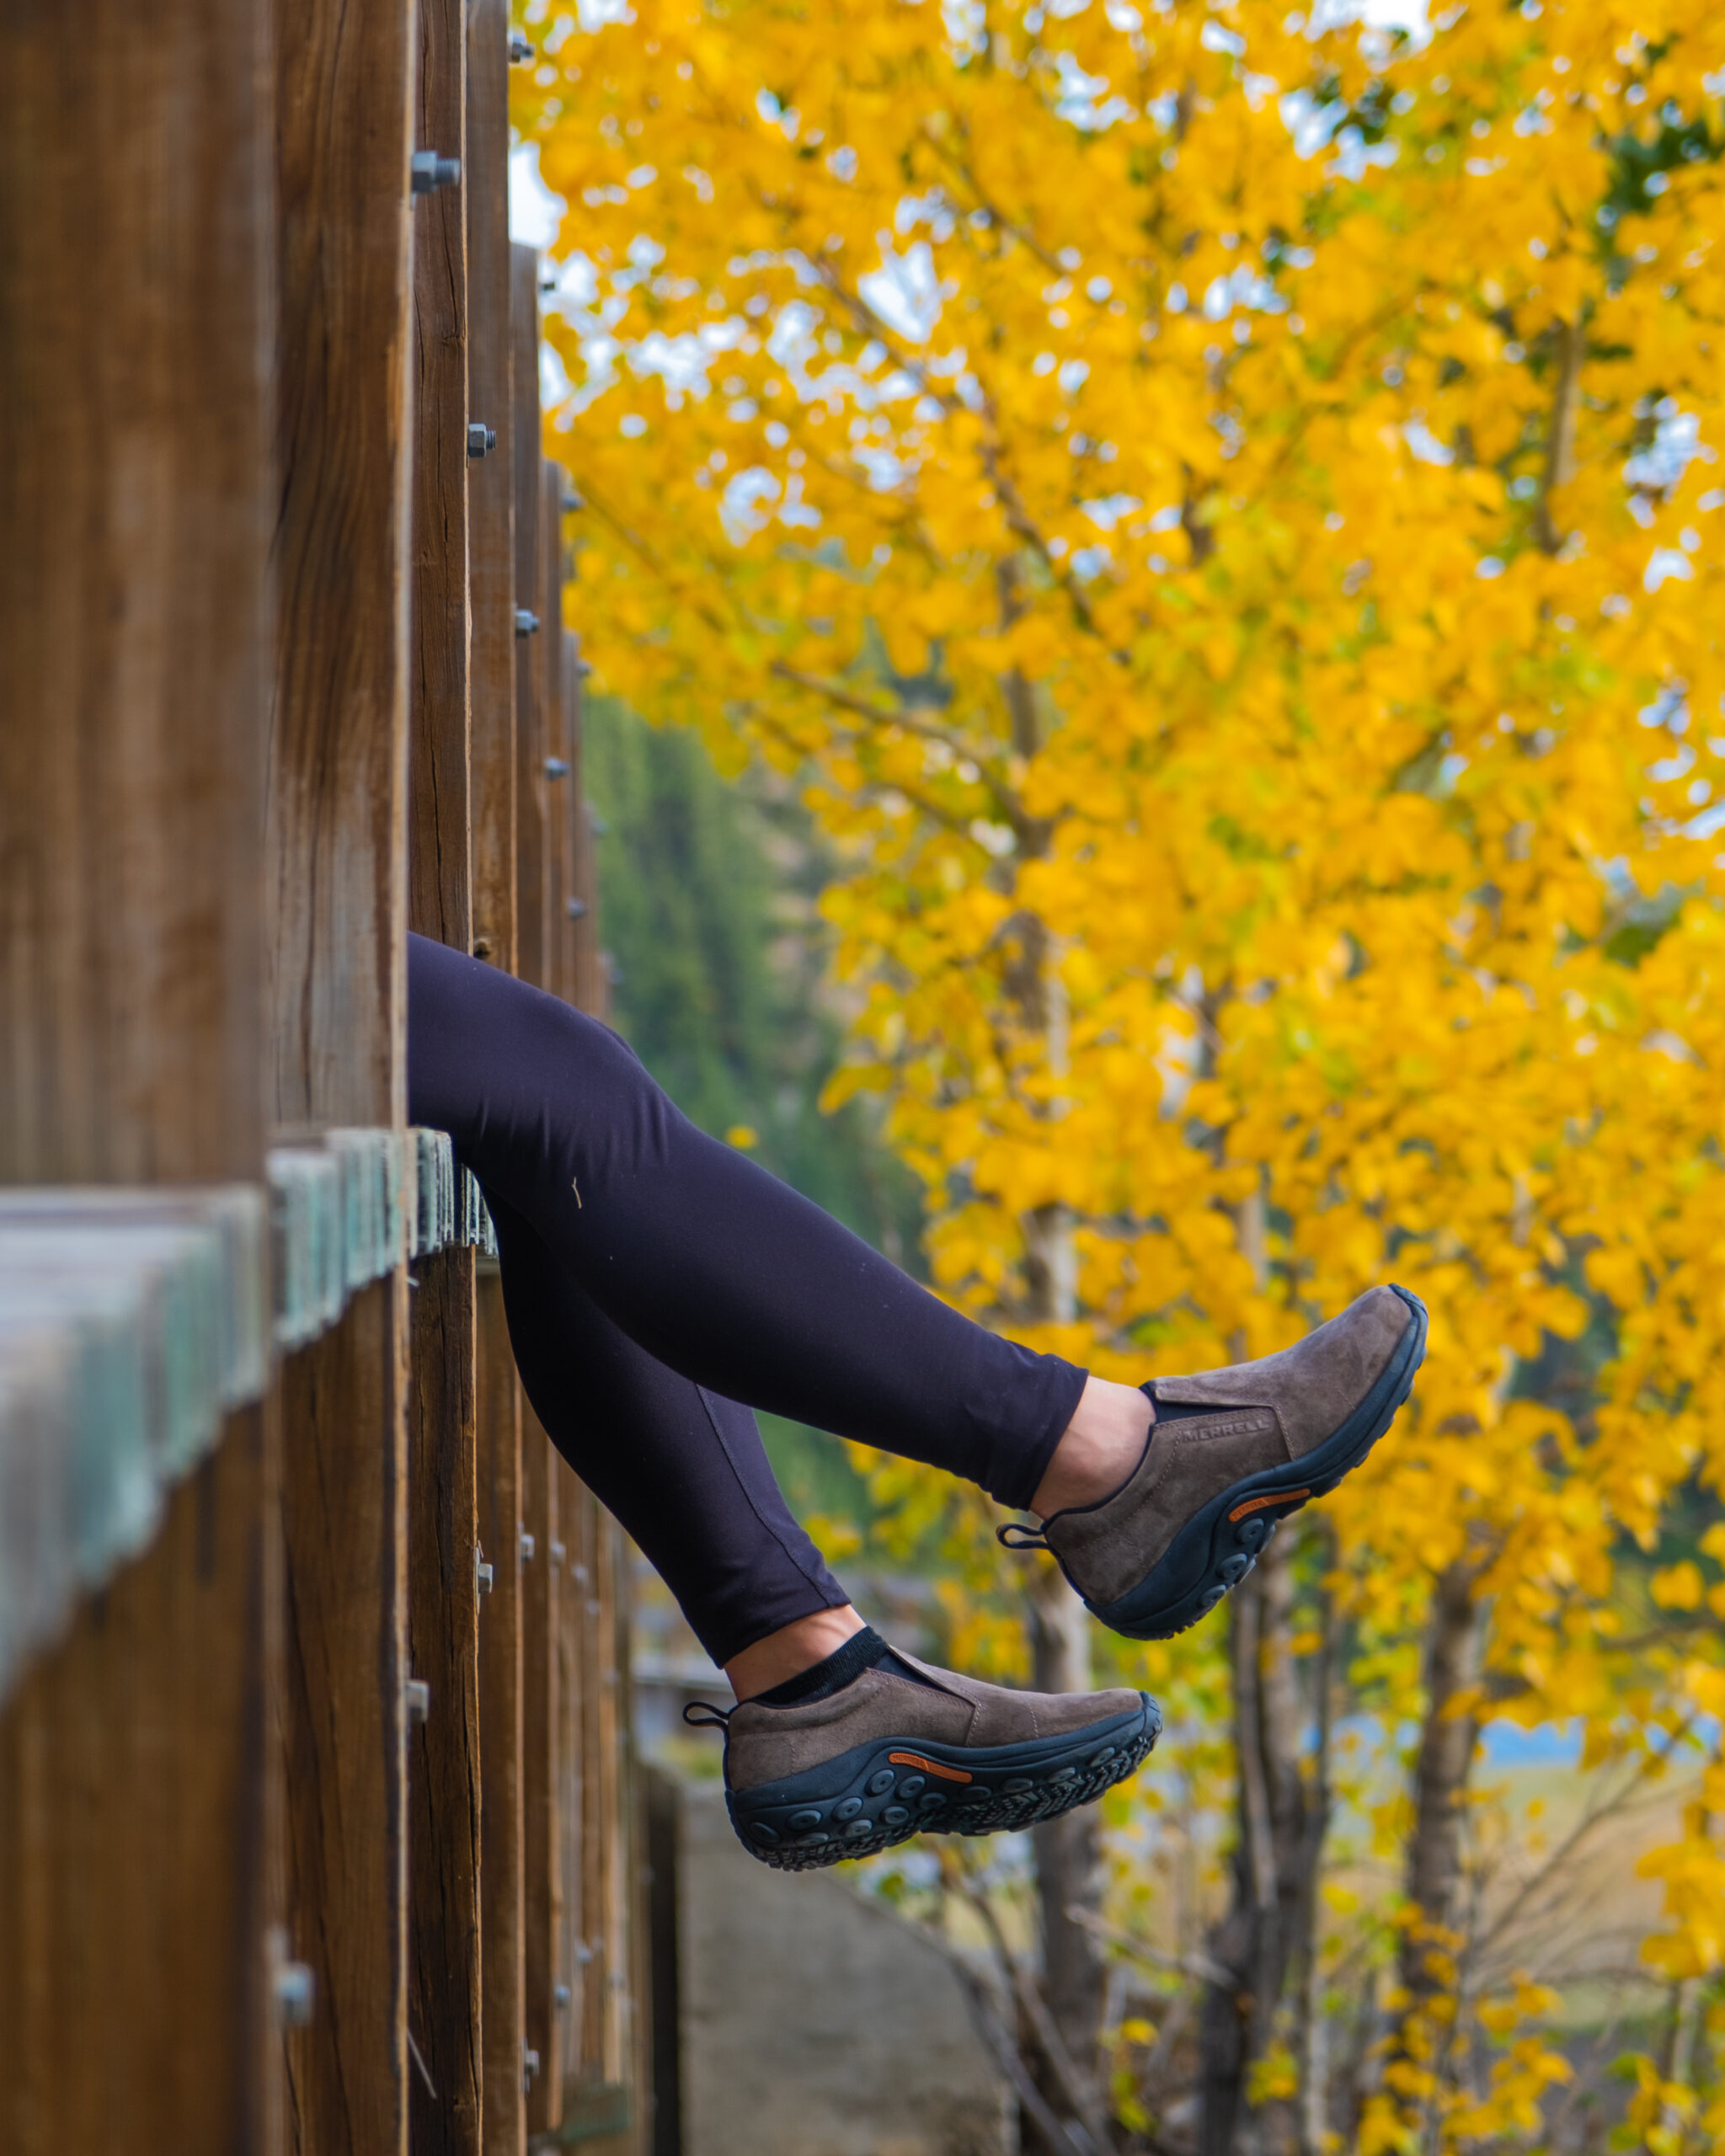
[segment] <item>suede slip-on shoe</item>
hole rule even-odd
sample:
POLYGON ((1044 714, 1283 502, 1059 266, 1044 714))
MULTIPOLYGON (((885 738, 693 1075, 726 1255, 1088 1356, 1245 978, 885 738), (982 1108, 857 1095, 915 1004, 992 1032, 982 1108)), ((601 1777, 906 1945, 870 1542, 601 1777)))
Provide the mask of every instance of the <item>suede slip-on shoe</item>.
POLYGON ((1053 1695, 1011 1690, 932 1668, 897 1651, 830 1696, 779 1708, 746 1701, 729 1711, 709 1708, 710 1722, 724 1726, 727 1805, 736 1834, 753 1855, 777 1869, 798 1871, 875 1854, 922 1831, 976 1835, 1024 1828, 1089 1801, 1136 1770, 1161 1734, 1161 1712, 1149 1695, 1127 1689, 1053 1695))
POLYGON ((1420 1299, 1398 1286, 1375 1287, 1291 1348, 1253 1362, 1146 1385, 1156 1413, 1139 1467, 1122 1487, 1099 1503, 1051 1514, 1037 1534, 1009 1525, 998 1532, 1008 1548, 1047 1547, 1093 1614, 1115 1631, 1140 1640, 1168 1638, 1195 1623, 1249 1572, 1279 1519, 1330 1490, 1364 1459, 1407 1398, 1426 1347, 1427 1313, 1420 1299))

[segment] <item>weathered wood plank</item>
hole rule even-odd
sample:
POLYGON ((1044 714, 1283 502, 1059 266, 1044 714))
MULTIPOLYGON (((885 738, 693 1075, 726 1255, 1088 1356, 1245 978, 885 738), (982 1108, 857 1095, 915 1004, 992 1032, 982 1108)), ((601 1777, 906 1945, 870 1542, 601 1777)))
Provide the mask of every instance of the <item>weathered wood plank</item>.
MULTIPOLYGON (((416 2156, 477 2156, 482 2143, 478 1633, 474 1260, 472 1250, 455 1249, 419 1260, 412 1297, 408 1620, 412 1680, 417 1687, 409 1756, 409 2141, 416 2156)), ((472 939, 468 504, 470 476, 482 467, 486 437, 468 438, 467 210, 460 190, 441 190, 418 207, 414 230, 413 695, 409 797, 409 918, 414 929, 464 950, 472 939)), ((419 0, 417 140, 467 162, 467 28, 462 0, 419 0)))
POLYGON ((553 1464, 560 1532, 551 1553, 558 1574, 558 1705, 555 1775, 558 1794, 558 1827, 563 1888, 561 1914, 555 1942, 556 2007, 565 2117, 569 2116, 568 2092, 579 2071, 584 1961, 583 1837, 585 1807, 583 1780, 582 1721, 585 1600, 575 1578, 583 1509, 590 1502, 584 1486, 559 1454, 553 1464))
MULTIPOLYGON (((468 438, 466 212, 460 189, 441 189, 418 205, 413 229, 413 405, 411 695, 409 821, 409 920, 417 931, 465 950, 471 940, 468 477, 479 462, 468 438)), ((462 0, 419 0, 418 139, 465 162, 467 40, 462 0)))
POLYGON ((482 1773, 482 1917, 484 2156, 520 2156, 526 2143, 523 2081, 525 1964, 521 1764, 522 1697, 521 1580, 521 1435, 520 1390, 510 1347, 499 1278, 494 1267, 481 1267, 477 1283, 478 1513, 481 1548, 493 1571, 493 1586, 481 1603, 479 1620, 479 1699, 482 1773))
POLYGON ((418 1261, 412 1307, 409 1452, 409 1639, 412 1678, 430 1687, 424 1716, 409 1723, 409 2033, 418 2056, 411 2060, 409 2142, 415 2156, 478 2156, 482 2095, 480 1952, 481 1771, 478 1693, 478 1609, 474 1556, 477 1543, 474 1252, 454 1247, 418 1261))
POLYGON ((0 1715, 0 2146, 11 2156, 54 2156, 111 2146, 118 2119, 133 2145, 190 2156, 276 2156, 280 2083, 270 1993, 270 1934, 280 1898, 278 1794, 266 1709, 278 1648, 273 1423, 264 1408, 231 1417, 219 1446, 170 1499, 160 1536, 100 1594, 84 1604, 67 1636, 33 1666, 0 1715))
POLYGON ((266 895, 275 1012, 267 1096, 278 1125, 398 1124, 403 1120, 404 795, 409 682, 409 162, 415 77, 413 0, 355 12, 342 0, 305 0, 276 12, 280 387, 276 453, 280 502, 275 542, 278 653, 270 760, 266 895))
POLYGON ((562 623, 564 565, 561 501, 567 478, 558 466, 547 461, 541 465, 540 485, 542 616, 545 624, 543 726, 546 816, 545 840, 546 985, 566 1001, 574 1000, 573 926, 568 902, 573 893, 569 814, 573 773, 569 744, 568 656, 562 623))
MULTIPOLYGON (((266 870, 273 1004, 266 1097, 279 1125, 400 1127, 403 1122, 407 723, 410 682, 410 192, 418 51, 413 0, 356 12, 339 0, 276 10, 280 511, 275 547, 279 648, 269 771, 266 870)), ((355 1297, 338 1327, 291 1359, 282 1375, 289 1676, 282 1740, 288 1764, 291 1936, 319 1983, 316 2015, 287 2044, 294 2145, 319 2156, 387 2156, 406 2147, 406 1286, 401 1266, 355 1297)))
POLYGON ((560 2121, 562 2080, 560 2024, 554 1996, 563 1896, 559 1823, 558 1635, 560 1568, 554 1562, 553 1548, 559 1538, 553 1448, 530 1405, 522 1412, 523 1505, 522 1641, 523 1687, 522 1808, 524 1836, 526 2041, 530 2058, 537 2060, 527 2090, 529 2134, 548 2130, 560 2121))
MULTIPOLYGON (((255 0, 166 0, 146 11, 106 0, 0 11, 0 637, 7 657, 0 753, 0 1183, 257 1180, 263 1156, 260 816, 266 698, 273 411, 269 14, 255 0)), ((276 1583, 273 1425, 259 1407, 230 1417, 215 1449, 168 1498, 155 1541, 83 1608, 0 1711, 0 2148, 27 2156, 109 2146, 119 2120, 138 2145, 189 2152, 270 2151, 280 2084, 266 1961, 280 1904, 278 1771, 265 1736, 276 1583)))
POLYGON ((510 264, 507 198, 509 12, 506 0, 469 0, 467 23, 467 115, 464 176, 469 304, 468 404, 470 417, 495 430, 497 446, 470 473, 468 498, 471 606, 470 678, 472 713, 473 949, 509 971, 515 969, 515 636, 513 350, 510 331, 510 264))
POLYGON ((6 686, 0 735, 0 1182, 255 1177, 261 1150, 259 818, 268 664, 266 578, 270 523, 270 205, 267 14, 256 0, 168 0, 146 12, 113 0, 0 12, 0 610, 6 686))
POLYGON ((284 1436, 283 1497, 288 1621, 283 1741, 287 1768, 289 1906, 293 1952, 313 1970, 317 2011, 287 2041, 292 2146, 317 2156, 382 2156, 406 2148, 405 1477, 402 1449, 385 1438, 403 1424, 407 1325, 405 1278, 399 1271, 356 1295, 339 1326, 284 1364, 280 1382, 284 1436))
POLYGON ((601 1017, 606 1016, 608 984, 602 968, 599 939, 600 908, 592 806, 587 799, 585 778, 584 706, 585 666, 578 635, 565 629, 566 726, 571 773, 568 806, 570 887, 576 910, 570 923, 571 1000, 581 1009, 601 1017))
POLYGON ((547 614, 542 476, 538 401, 539 331, 537 251, 517 244, 511 248, 510 318, 513 357, 515 586, 518 607, 538 626, 517 639, 515 718, 517 970, 522 978, 545 986, 551 947, 548 934, 548 800, 545 765, 551 655, 557 644, 556 627, 547 614))
POLYGON ((615 1824, 606 1806, 604 1701, 610 1665, 602 1598, 605 1514, 589 1492, 581 1508, 579 1541, 570 1543, 574 1582, 580 1598, 582 1673, 581 1745, 583 1795, 581 2041, 578 2070, 570 2078, 590 2085, 606 2081, 606 1991, 609 1974, 607 1841, 615 1824))

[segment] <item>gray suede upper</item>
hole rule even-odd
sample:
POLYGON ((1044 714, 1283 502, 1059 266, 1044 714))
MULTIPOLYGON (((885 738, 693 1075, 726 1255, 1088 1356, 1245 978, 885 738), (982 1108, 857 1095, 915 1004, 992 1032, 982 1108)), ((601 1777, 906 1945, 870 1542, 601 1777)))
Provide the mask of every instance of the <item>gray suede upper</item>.
POLYGON ((1265 1358, 1213 1371, 1155 1380, 1152 1390, 1156 1401, 1215 1408, 1217 1412, 1155 1423, 1139 1466, 1122 1488, 1097 1505, 1055 1513, 1044 1524, 1044 1537, 1080 1592, 1092 1604, 1112 1603, 1135 1586, 1167 1550, 1181 1527, 1217 1494, 1252 1474, 1299 1460, 1338 1428, 1377 1382, 1413 1316, 1408 1305, 1389 1287, 1374 1288, 1294 1346, 1265 1358))
POLYGON ((863 1743, 884 1738, 987 1748, 1061 1734, 1138 1710, 1141 1702, 1136 1691, 1117 1689, 1081 1694, 1044 1694, 1001 1687, 937 1668, 905 1655, 900 1657, 930 1681, 920 1684, 886 1662, 866 1671, 849 1685, 826 1698, 782 1708, 744 1702, 731 1712, 727 1726, 726 1778, 734 1790, 781 1781, 863 1743))

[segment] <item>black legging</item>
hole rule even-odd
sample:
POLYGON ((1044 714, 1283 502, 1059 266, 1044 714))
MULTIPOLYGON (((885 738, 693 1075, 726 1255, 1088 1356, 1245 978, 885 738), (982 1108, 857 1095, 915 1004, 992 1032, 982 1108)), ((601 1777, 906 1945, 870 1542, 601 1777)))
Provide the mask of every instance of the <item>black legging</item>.
POLYGON ((800 1194, 682 1117, 617 1035, 565 1003, 462 953, 414 936, 409 952, 409 1107, 411 1121, 451 1133, 458 1158, 481 1182, 497 1229, 510 1340, 527 1396, 560 1453, 627 1529, 668 1583, 707 1651, 720 1663, 790 1620, 847 1601, 776 1486, 751 1411, 761 1407, 968 1477, 1008 1507, 1027 1508, 1084 1388, 1083 1370, 1000 1338, 954 1312, 800 1194))

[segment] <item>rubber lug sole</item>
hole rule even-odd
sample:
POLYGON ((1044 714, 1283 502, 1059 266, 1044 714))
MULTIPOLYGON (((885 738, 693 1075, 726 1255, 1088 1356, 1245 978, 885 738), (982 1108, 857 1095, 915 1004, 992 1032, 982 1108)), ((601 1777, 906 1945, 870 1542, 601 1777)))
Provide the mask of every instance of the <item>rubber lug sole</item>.
POLYGON ((1198 1622, 1250 1572, 1279 1521, 1330 1490, 1364 1460, 1407 1399, 1425 1353, 1429 1315, 1420 1298, 1397 1285, 1393 1290, 1409 1306, 1413 1320, 1380 1378, 1350 1416, 1322 1443, 1299 1459, 1243 1479, 1225 1490, 1193 1516, 1139 1585, 1110 1604, 1085 1601, 1097 1620, 1125 1636, 1146 1641, 1171 1638, 1198 1622))
POLYGON ((952 1746, 912 1739, 876 1739, 782 1781, 727 1792, 727 1805, 736 1834, 752 1855, 777 1870, 799 1871, 872 1857, 923 1832, 975 1835, 1026 1828, 1091 1801, 1136 1771, 1162 1733, 1162 1716, 1156 1701, 1141 1693, 1140 1709, 1060 1736, 994 1748, 952 1746))

